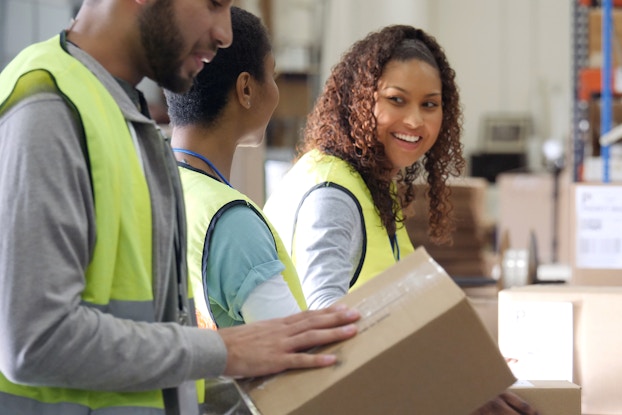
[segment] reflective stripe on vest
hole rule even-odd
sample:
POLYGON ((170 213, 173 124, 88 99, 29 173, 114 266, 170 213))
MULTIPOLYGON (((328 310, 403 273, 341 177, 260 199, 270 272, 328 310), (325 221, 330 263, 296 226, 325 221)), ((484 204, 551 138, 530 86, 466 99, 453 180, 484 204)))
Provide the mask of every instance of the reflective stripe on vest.
MULTIPOLYGON (((152 261, 152 231, 151 200, 147 183, 124 117, 114 99, 95 76, 83 64, 63 50, 59 35, 51 39, 25 48, 0 74, 0 115, 22 99, 43 91, 48 91, 60 94, 79 117, 85 134, 94 200, 97 240, 91 261, 86 271, 86 284, 82 296, 82 303, 118 317, 144 321, 154 321, 152 261)), ((0 413, 13 413, 6 410, 17 402, 21 410, 15 413, 47 414, 162 414, 162 390, 121 393, 19 385, 12 383, 0 373, 0 413), (32 408, 33 412, 29 412, 24 408, 32 408)), ((203 396, 204 390, 200 387, 198 396, 203 396)))
MULTIPOLYGON (((236 203, 243 203, 253 210, 268 227, 272 234, 278 257, 285 266, 282 275, 299 306, 304 310, 307 306, 297 274, 289 255, 276 231, 257 205, 249 198, 240 192, 208 177, 203 173, 181 166, 179 168, 184 194, 186 209, 188 241, 187 245, 189 277, 195 292, 203 292, 203 272, 206 268, 206 258, 204 258, 204 247, 209 238, 208 229, 213 228, 212 219, 222 212, 223 207, 229 207, 236 203)), ((207 306, 204 299, 197 295, 196 300, 197 308, 201 314, 206 313, 207 306)))

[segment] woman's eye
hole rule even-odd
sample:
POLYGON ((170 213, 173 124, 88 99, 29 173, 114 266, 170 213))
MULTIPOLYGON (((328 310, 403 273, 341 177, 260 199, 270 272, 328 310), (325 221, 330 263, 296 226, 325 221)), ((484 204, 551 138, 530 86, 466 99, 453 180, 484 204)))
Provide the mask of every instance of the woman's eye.
POLYGON ((396 103, 402 103, 405 101, 400 97, 395 96, 391 96, 387 98, 390 100, 396 103))

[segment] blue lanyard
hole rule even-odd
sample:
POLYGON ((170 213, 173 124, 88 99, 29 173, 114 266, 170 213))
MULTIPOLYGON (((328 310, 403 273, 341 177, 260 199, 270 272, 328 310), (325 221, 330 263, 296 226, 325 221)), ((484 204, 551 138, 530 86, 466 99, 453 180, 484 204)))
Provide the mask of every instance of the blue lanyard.
POLYGON ((172 148, 173 151, 191 155, 203 161, 213 170, 222 181, 224 183, 230 187, 233 187, 229 182, 220 172, 213 164, 209 159, 200 154, 190 150, 179 148, 172 148))
POLYGON ((394 236, 389 236, 390 243, 392 248, 395 259, 398 261, 400 260, 400 251, 398 242, 397 238, 397 234, 392 235, 394 236))

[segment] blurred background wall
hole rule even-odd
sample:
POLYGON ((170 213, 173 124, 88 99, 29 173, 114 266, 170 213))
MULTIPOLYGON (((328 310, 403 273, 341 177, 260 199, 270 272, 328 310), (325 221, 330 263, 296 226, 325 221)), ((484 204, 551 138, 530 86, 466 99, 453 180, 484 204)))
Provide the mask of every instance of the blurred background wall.
MULTIPOLYGON (((348 46, 368 33, 388 24, 402 23, 421 27, 439 40, 456 71, 463 101, 465 120, 463 141, 467 157, 482 148, 485 134, 482 130, 482 120, 488 116, 507 115, 527 118, 531 124, 526 142, 524 163, 534 171, 542 167, 542 144, 551 138, 565 145, 569 140, 571 108, 571 0, 385 0, 381 2, 374 0, 235 0, 235 4, 261 16, 272 32, 277 60, 281 101, 271 124, 264 149, 246 150, 252 156, 242 163, 242 170, 257 169, 250 164, 257 158, 287 161, 297 140, 306 115, 331 68, 348 46)), ((51 36, 68 25, 81 0, 0 0, 0 68, 4 66, 25 45, 51 36)), ((150 101, 161 101, 161 95, 156 85, 145 81, 141 86, 150 101)), ((261 204, 265 190, 252 183, 250 191, 261 204)))

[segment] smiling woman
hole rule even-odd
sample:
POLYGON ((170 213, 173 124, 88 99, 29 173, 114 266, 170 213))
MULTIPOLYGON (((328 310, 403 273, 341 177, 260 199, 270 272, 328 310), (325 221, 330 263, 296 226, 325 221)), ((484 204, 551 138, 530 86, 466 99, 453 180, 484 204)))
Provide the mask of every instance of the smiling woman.
MULTIPOLYGON (((414 201, 414 183, 417 178, 428 183, 430 235, 435 242, 449 241, 452 225, 449 192, 446 181, 452 176, 459 176, 465 165, 460 140, 461 130, 461 112, 454 70, 450 66, 443 50, 433 37, 411 26, 395 25, 370 34, 353 45, 333 69, 307 121, 300 157, 271 195, 264 208, 289 250, 294 261, 309 308, 314 309, 326 307, 415 251, 404 226, 404 209, 414 201)), ((536 414, 535 410, 515 395, 504 393, 478 410, 475 414, 536 414)))
POLYGON ((378 139, 383 145, 387 157, 392 165, 391 176, 396 176, 400 170, 416 163, 436 142, 442 123, 442 87, 438 69, 426 62, 415 59, 404 61, 395 60, 387 64, 378 82, 378 90, 375 96, 376 103, 374 109, 374 115, 376 119, 378 139))
POLYGON ((450 206, 445 179, 460 174, 464 166, 460 143, 461 119, 458 90, 454 80, 455 75, 437 41, 421 30, 408 26, 389 26, 354 44, 334 68, 308 120, 298 162, 272 194, 264 208, 292 254, 310 308, 323 308, 346 294, 349 289, 365 282, 413 250, 403 224, 403 211, 415 198, 413 184, 417 178, 427 180, 429 187, 431 236, 438 242, 448 240, 451 229, 450 206))

